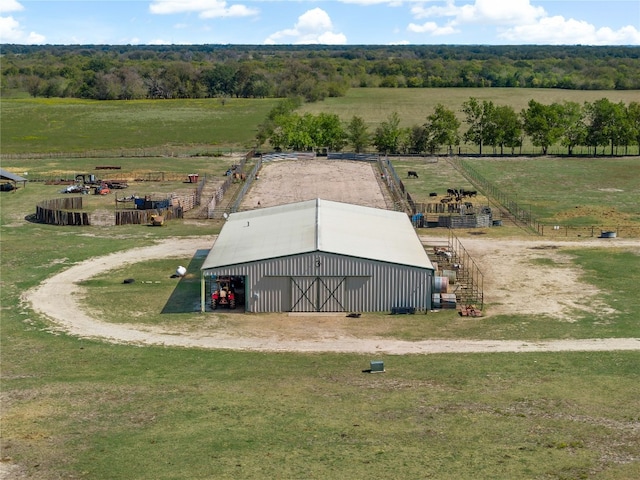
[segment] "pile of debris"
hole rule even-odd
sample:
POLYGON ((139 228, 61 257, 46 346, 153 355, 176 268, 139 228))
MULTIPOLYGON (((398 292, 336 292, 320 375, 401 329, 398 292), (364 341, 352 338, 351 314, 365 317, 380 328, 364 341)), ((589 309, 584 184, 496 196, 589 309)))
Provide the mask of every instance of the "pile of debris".
POLYGON ((483 312, 474 305, 467 305, 465 306, 460 308, 459 312, 460 316, 481 317, 483 312))

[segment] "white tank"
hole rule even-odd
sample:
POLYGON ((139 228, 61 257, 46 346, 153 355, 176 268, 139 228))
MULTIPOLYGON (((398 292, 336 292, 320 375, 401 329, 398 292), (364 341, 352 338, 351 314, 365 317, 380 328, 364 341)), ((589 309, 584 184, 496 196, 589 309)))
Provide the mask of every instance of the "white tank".
POLYGON ((179 266, 176 270, 176 274, 181 277, 183 277, 186 273, 186 268, 182 266, 179 266))

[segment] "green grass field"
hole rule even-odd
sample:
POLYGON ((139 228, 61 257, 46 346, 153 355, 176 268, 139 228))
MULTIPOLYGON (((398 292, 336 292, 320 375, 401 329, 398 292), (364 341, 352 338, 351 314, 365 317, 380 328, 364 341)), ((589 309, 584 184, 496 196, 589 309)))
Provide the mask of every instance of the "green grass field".
POLYGON ((115 101, 103 102, 72 99, 38 99, 3 99, 0 103, 0 114, 3 119, 0 140, 3 154, 28 152, 32 153, 57 152, 123 151, 143 155, 170 155, 181 152, 201 152, 203 147, 213 152, 233 148, 247 150, 253 146, 257 125, 264 120, 268 112, 278 101, 273 99, 227 99, 223 105, 218 99, 149 101, 115 101))
POLYGON ((596 160, 592 158, 566 158, 554 159, 548 158, 502 159, 468 159, 463 162, 484 177, 492 179, 492 184, 515 201, 530 208, 534 216, 544 223, 579 226, 607 223, 611 225, 619 225, 640 224, 640 190, 638 186, 640 179, 640 157, 625 157, 596 160))
POLYGON ((466 88, 395 89, 391 88, 351 88, 344 97, 328 98, 322 102, 306 104, 300 110, 312 113, 334 113, 347 122, 354 114, 362 117, 371 130, 392 113, 397 112, 401 121, 401 126, 407 127, 424 124, 427 116, 431 114, 437 104, 442 104, 449 109, 457 113, 460 121, 464 123, 464 116, 460 110, 463 103, 473 96, 481 101, 486 100, 498 105, 511 105, 517 113, 527 108, 528 102, 532 99, 544 104, 567 101, 573 101, 580 104, 606 98, 615 103, 622 102, 626 104, 638 100, 639 91, 585 91, 550 89, 489 88, 482 89, 466 88))
MULTIPOLYGON (((153 243, 157 239, 219 232, 220 223, 176 221, 158 229, 145 226, 67 228, 29 223, 37 201, 58 196, 59 187, 38 182, 0 196, 0 343, 2 415, 0 477, 47 479, 364 479, 568 479, 628 480, 640 478, 640 399, 638 395, 640 352, 396 355, 263 353, 117 345, 62 334, 24 303, 21 295, 52 275, 86 259, 153 243), (363 374, 371 360, 385 360, 386 374, 363 374)), ((533 317, 490 317, 463 321, 453 313, 422 316, 396 316, 384 336, 410 340, 422 338, 513 338, 531 342, 539 339, 640 336, 636 318, 640 306, 635 286, 640 279, 638 256, 625 250, 597 251, 573 250, 574 264, 583 268, 586 281, 602 290, 602 301, 621 312, 606 323, 587 316, 572 324, 533 317)), ((605 203, 637 222, 637 188, 632 160, 593 159, 593 163, 573 164, 561 170, 552 161, 536 160, 535 164, 476 162, 483 175, 535 205, 540 215, 557 218, 579 201, 590 206, 605 203), (600 193, 599 188, 619 188, 625 192, 600 193)), ((140 323, 197 325, 201 316, 183 312, 194 290, 191 282, 162 285, 160 291, 133 290, 120 296, 115 283, 134 272, 155 277, 176 264, 159 259, 142 259, 141 263, 86 282, 91 295, 83 300, 86 309, 111 322, 129 321, 141 312, 140 323), (177 308, 164 311, 171 297, 177 308)), ((122 158, 118 160, 126 171, 221 174, 228 161, 224 158, 122 158)), ((3 158, 3 168, 34 174, 92 172, 97 162, 114 163, 114 158, 57 158, 3 158)), ((31 144, 5 132, 7 102, 2 100, 2 153, 28 153, 31 144)), ((33 152, 68 150, 76 123, 64 123, 49 148, 44 140, 33 152)), ((439 189, 464 178, 433 172, 431 183, 410 186, 418 192, 439 189)), ((121 131, 106 129, 98 149, 117 150, 121 131)), ((156 132, 144 147, 163 149, 167 142, 156 132)), ((416 162, 398 164, 399 172, 411 165, 426 177, 431 168, 416 162)), ((168 192, 177 185, 159 182, 144 188, 168 192)), ((239 111, 221 123, 241 125, 245 114, 239 111)), ((124 118, 131 112, 110 111, 110 118, 124 118)), ((49 118, 65 118, 56 108, 49 118)), ((503 235, 504 230, 494 229, 486 235, 503 235)), ((224 126, 212 120, 212 132, 224 126)), ((389 316, 380 315, 375 321, 389 322, 389 316)), ((100 115, 89 107, 88 117, 100 115)))

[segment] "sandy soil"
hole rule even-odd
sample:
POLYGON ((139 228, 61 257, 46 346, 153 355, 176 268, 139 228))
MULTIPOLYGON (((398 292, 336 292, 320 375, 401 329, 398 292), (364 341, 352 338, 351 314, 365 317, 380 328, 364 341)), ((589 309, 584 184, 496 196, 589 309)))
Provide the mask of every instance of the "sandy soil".
MULTIPOLYGON (((133 324, 110 324, 98 320, 82 309, 78 300, 85 293, 79 282, 105 273, 127 263, 135 263, 147 258, 191 258, 196 251, 210 249, 216 238, 203 236, 195 238, 168 239, 156 245, 92 259, 76 265, 47 280, 22 296, 37 312, 51 319, 55 328, 82 337, 100 338, 111 342, 219 349, 319 352, 323 351, 401 354, 407 353, 589 350, 640 349, 640 339, 565 340, 536 343, 516 341, 430 341, 412 342, 368 337, 356 338, 340 328, 345 320, 345 314, 270 314, 266 323, 262 315, 240 314, 241 320, 221 326, 217 315, 210 312, 197 329, 160 328, 133 324)), ((491 306, 483 315, 528 313, 549 316, 559 321, 571 321, 577 310, 593 310, 605 320, 612 310, 597 300, 599 291, 580 280, 581 272, 572 265, 564 247, 626 247, 640 252, 640 241, 619 239, 584 239, 573 241, 505 239, 501 240, 475 237, 461 240, 464 247, 483 273, 485 304, 491 306)), ((250 191, 243 205, 244 210, 318 198, 381 208, 390 206, 388 192, 372 163, 317 160, 268 162, 262 167, 259 179, 250 191)), ((423 243, 442 243, 442 238, 434 239, 423 237, 423 243)))
POLYGON ((315 159, 293 161, 289 160, 273 161, 263 163, 258 180, 251 188, 241 206, 243 210, 272 206, 309 200, 316 198, 383 209, 392 206, 388 193, 379 179, 375 165, 369 162, 347 161, 336 161, 315 159))

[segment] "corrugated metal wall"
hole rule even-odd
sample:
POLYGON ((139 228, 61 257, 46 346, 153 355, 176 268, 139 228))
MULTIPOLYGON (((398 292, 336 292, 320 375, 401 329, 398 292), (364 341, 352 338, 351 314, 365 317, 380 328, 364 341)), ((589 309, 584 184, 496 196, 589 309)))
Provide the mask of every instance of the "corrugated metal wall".
POLYGON ((209 270, 206 274, 246 276, 246 310, 253 312, 318 311, 340 311, 351 312, 388 311, 396 307, 413 307, 420 311, 432 308, 432 270, 317 252, 209 270))

